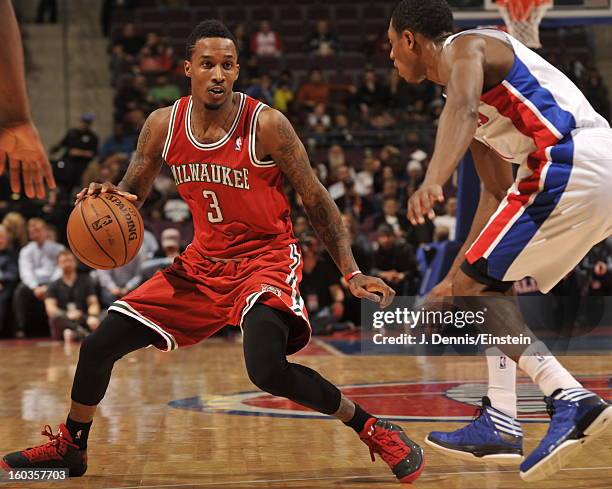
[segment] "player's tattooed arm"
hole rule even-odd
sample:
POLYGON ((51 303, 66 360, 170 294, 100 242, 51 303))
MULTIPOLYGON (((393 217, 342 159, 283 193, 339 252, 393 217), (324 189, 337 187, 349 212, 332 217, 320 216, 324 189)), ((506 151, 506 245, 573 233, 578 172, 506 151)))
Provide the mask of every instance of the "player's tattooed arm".
POLYGON ((141 207, 151 191, 154 181, 160 171, 163 161, 162 152, 166 137, 171 107, 166 107, 155 111, 149 115, 140 133, 136 149, 126 172, 118 186, 120 190, 137 196, 136 206, 141 207))
MULTIPOLYGON (((268 109, 261 112, 258 123, 257 139, 261 152, 257 155, 263 157, 270 155, 300 196, 306 212, 314 229, 327 249, 342 274, 346 275, 358 269, 351 248, 351 239, 342 221, 340 211, 325 188, 314 173, 305 149, 290 123, 283 114, 276 110, 268 109)), ((387 306, 393 299, 394 291, 378 278, 361 275, 357 275, 348 282, 351 293, 357 297, 364 298, 380 303, 381 307, 387 306)))
POLYGON ((110 192, 119 194, 134 202, 137 207, 141 207, 149 194, 163 163, 162 153, 165 142, 170 115, 172 107, 167 107, 156 110, 149 115, 140 133, 136 149, 133 154, 131 161, 125 174, 117 186, 110 182, 94 182, 77 194, 75 204, 86 197, 103 193, 110 192))
POLYGON ((291 124, 284 115, 275 110, 264 110, 259 117, 259 124, 258 141, 279 167, 299 195, 313 227, 326 247, 343 275, 350 273, 358 269, 351 250, 351 240, 343 224, 339 210, 329 194, 313 172, 306 150, 294 130, 291 124))

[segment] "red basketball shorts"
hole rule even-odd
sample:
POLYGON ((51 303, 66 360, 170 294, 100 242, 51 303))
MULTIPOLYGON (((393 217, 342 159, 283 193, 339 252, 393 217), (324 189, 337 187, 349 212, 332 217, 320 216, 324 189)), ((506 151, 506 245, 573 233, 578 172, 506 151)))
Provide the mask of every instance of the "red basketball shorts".
POLYGON ((139 321, 159 334, 160 340, 153 345, 165 351, 195 344, 207 338, 227 325, 242 325, 245 315, 258 302, 292 314, 287 354, 296 353, 309 342, 311 331, 306 309, 298 288, 301 279, 302 263, 300 252, 296 244, 290 244, 286 248, 263 251, 259 256, 233 261, 214 261, 203 256, 191 246, 166 269, 158 272, 142 285, 111 305, 110 310, 124 314, 139 321))

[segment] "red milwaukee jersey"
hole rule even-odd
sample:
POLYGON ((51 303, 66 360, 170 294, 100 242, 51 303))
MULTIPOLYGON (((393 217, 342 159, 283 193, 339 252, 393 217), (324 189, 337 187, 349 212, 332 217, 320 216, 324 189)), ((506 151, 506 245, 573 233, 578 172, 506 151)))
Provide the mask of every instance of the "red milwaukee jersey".
POLYGON ((283 191, 283 174, 273 161, 259 161, 255 151, 255 139, 258 115, 266 105, 242 93, 237 93, 239 100, 239 110, 227 134, 216 143, 204 144, 196 140, 191 127, 192 98, 188 96, 177 100, 173 106, 163 156, 171 170, 180 195, 187 203, 193 216, 194 234, 193 245, 202 255, 219 258, 233 258, 257 255, 268 249, 284 248, 295 241, 292 230, 289 202, 283 191))

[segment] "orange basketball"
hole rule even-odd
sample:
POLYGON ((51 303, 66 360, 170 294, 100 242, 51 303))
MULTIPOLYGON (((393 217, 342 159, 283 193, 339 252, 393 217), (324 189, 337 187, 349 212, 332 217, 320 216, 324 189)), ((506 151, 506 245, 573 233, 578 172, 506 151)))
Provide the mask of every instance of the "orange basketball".
POLYGON ((104 193, 97 196, 88 197, 78 203, 73 210, 68 220, 67 233, 68 242, 72 251, 80 261, 95 269, 112 269, 126 264, 132 260, 138 252, 143 241, 144 229, 142 217, 132 202, 119 195, 111 193, 104 193))

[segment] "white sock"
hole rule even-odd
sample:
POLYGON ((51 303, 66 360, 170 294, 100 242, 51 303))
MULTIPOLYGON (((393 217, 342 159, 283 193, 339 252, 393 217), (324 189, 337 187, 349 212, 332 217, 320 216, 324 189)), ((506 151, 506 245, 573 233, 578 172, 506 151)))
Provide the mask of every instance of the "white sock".
POLYGON ((494 347, 485 351, 488 369, 488 388, 487 395, 491 402, 492 407, 516 419, 517 415, 516 374, 516 363, 511 359, 505 355, 498 348, 494 347))
POLYGON ((560 389, 579 388, 583 386, 568 372, 541 341, 537 341, 526 348, 519 359, 518 364, 521 369, 530 376, 533 381, 541 390, 545 396, 550 396, 555 390, 560 389))

